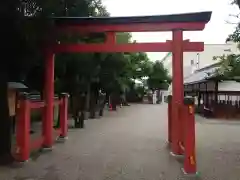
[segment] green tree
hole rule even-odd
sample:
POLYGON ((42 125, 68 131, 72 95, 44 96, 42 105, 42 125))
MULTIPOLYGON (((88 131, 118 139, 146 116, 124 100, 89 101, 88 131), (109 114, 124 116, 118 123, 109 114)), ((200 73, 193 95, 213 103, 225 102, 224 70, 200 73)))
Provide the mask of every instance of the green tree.
POLYGON ((219 61, 220 65, 216 70, 215 75, 215 79, 219 79, 224 80, 224 79, 228 80, 232 79, 239 79, 240 75, 240 55, 238 54, 239 55, 233 54, 229 54, 231 55, 224 55, 216 57, 214 57, 214 61, 215 60, 219 61))
POLYGON ((19 13, 17 10, 19 3, 18 1, 8 1, 4 0, 0 2, 0 13, 1 17, 6 17, 4 25, 1 29, 1 33, 5 35, 1 37, 1 41, 4 45, 1 52, 2 57, 5 57, 4 61, 0 67, 0 99, 1 99, 0 103, 1 109, 0 116, 1 120, 0 135, 2 141, 0 151, 0 163, 6 163, 12 160, 11 153, 11 121, 9 117, 8 101, 7 96, 8 84, 7 82, 20 76, 22 71, 26 68, 24 65, 24 60, 26 49, 25 41, 20 31, 21 27, 21 24, 19 24, 19 13))
POLYGON ((171 81, 171 79, 168 73, 168 70, 165 68, 164 67, 163 63, 159 61, 157 61, 153 63, 151 72, 150 73, 147 82, 149 89, 153 90, 160 89, 167 89, 169 84, 171 81))
MULTIPOLYGON (((61 1, 55 0, 50 1, 48 0, 34 0, 30 1, 16 0, 9 1, 3 0, 0 3, 0 12, 1 17, 5 17, 4 25, 1 29, 1 33, 5 35, 1 38, 4 45, 2 49, 2 54, 6 61, 1 65, 0 74, 0 85, 1 111, 0 116, 2 120, 1 122, 0 135, 2 138, 2 145, 0 149, 0 160, 6 162, 11 159, 11 122, 9 118, 7 95, 7 81, 18 81, 23 79, 34 89, 41 89, 42 86, 36 84, 36 74, 40 82, 41 81, 44 68, 43 63, 44 58, 42 51, 47 39, 48 38, 52 23, 50 17, 59 16, 87 16, 108 15, 108 14, 103 6, 101 6, 101 1, 95 1, 91 0, 87 1, 79 0, 65 0, 61 1), (35 77, 35 79, 29 77, 35 77)), ((60 77, 56 77, 59 82, 60 77)))
MULTIPOLYGON (((106 9, 102 4, 101 0, 44 0, 34 0, 30 1, 16 0, 9 1, 3 0, 0 3, 0 12, 2 17, 8 17, 8 20, 1 29, 3 35, 2 42, 5 46, 2 49, 2 54, 6 59, 6 63, 2 63, 0 71, 0 88, 1 104, 2 110, 0 114, 2 121, 0 132, 2 139, 2 146, 0 150, 0 160, 3 157, 11 157, 11 124, 9 119, 7 95, 7 82, 11 80, 14 81, 24 80, 30 88, 41 91, 43 88, 44 60, 43 50, 49 37, 53 37, 49 33, 52 26, 52 17, 61 16, 72 16, 76 17, 87 16, 110 16, 106 9)), ((56 56, 55 82, 56 92, 66 91, 72 93, 83 91, 89 91, 89 87, 93 86, 94 92, 101 88, 109 92, 120 91, 124 88, 128 87, 133 78, 141 78, 147 68, 143 65, 149 63, 146 54, 138 53, 112 53, 104 54, 94 53, 92 54, 61 54, 56 56)), ((86 43, 97 42, 102 42, 106 35, 101 34, 91 34, 86 36, 82 36, 74 34, 70 34, 58 36, 55 42, 73 42, 77 43, 82 42, 86 43)), ((131 34, 127 33, 119 33, 117 36, 118 43, 127 43, 131 41, 131 34)))
MULTIPOLYGON (((228 54, 230 55, 226 55, 218 56, 214 57, 213 59, 219 62, 220 64, 219 68, 216 70, 215 77, 216 80, 234 80, 239 81, 240 79, 240 54, 228 54)), ((239 50, 240 48, 240 23, 237 23, 234 32, 228 36, 226 40, 227 42, 230 41, 236 43, 236 44, 238 47, 239 50)), ((237 5, 239 8, 240 6, 240 2, 239 0, 236 0, 232 1, 232 4, 237 5)), ((238 21, 239 19, 239 15, 231 15, 237 18, 238 21)))
MULTIPOLYGON (((230 54, 228 55, 223 55, 214 57, 213 59, 219 62, 220 64, 219 68, 216 70, 215 77, 217 79, 234 79, 239 80, 240 74, 240 61, 239 63, 240 58, 240 54, 230 54)), ((236 43, 237 46, 238 44, 238 50, 240 47, 240 24, 238 23, 233 33, 228 36, 226 40, 227 42, 230 41, 236 43)), ((240 2, 239 0, 235 0, 231 3, 240 6, 240 2)), ((239 19, 239 16, 238 15, 235 17, 239 19)))

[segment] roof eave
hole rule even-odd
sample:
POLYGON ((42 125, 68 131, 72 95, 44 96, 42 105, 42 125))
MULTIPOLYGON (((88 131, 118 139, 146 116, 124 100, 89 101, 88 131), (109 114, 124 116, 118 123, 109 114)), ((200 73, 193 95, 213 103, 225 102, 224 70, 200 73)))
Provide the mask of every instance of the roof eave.
POLYGON ((207 23, 210 21, 212 12, 208 11, 204 12, 199 12, 180 14, 163 15, 147 16, 140 16, 120 17, 56 17, 52 18, 54 21, 56 26, 62 26, 87 25, 103 25, 124 24, 130 24, 147 23, 145 24, 154 23, 192 23, 196 22, 203 23, 207 23))

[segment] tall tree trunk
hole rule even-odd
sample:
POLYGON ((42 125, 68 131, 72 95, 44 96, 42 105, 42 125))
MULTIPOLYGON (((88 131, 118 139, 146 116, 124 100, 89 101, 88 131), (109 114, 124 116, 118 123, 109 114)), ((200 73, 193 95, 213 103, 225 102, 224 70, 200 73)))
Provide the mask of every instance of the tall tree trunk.
POLYGON ((80 98, 79 102, 80 100, 80 115, 79 119, 80 123, 80 128, 84 128, 84 121, 86 118, 86 113, 85 109, 86 101, 86 94, 85 93, 81 93, 80 98))
POLYGON ((83 125, 81 117, 81 96, 80 98, 81 94, 79 92, 75 92, 75 94, 73 96, 74 112, 73 114, 75 123, 75 128, 83 128, 83 125))
POLYGON ((99 96, 99 115, 100 117, 103 116, 104 108, 105 106, 106 94, 100 93, 99 96))
POLYGON ((117 110, 117 96, 116 92, 112 92, 110 96, 111 103, 112 107, 112 110, 115 111, 117 110))
POLYGON ((85 108, 87 118, 87 120, 89 116, 90 104, 91 89, 91 84, 90 81, 87 85, 87 90, 86 99, 85 103, 87 104, 85 106, 86 110, 85 108))
POLYGON ((1 107, 0 116, 1 121, 0 130, 1 145, 0 150, 0 163, 2 164, 6 164, 11 163, 13 159, 11 155, 11 139, 12 133, 11 129, 12 125, 9 115, 8 98, 8 79, 7 74, 8 74, 4 68, 1 68, 0 71, 0 109, 1 107))
POLYGON ((92 119, 96 118, 95 117, 95 113, 96 103, 96 98, 95 93, 92 89, 90 97, 90 111, 89 109, 90 113, 89 118, 92 119))

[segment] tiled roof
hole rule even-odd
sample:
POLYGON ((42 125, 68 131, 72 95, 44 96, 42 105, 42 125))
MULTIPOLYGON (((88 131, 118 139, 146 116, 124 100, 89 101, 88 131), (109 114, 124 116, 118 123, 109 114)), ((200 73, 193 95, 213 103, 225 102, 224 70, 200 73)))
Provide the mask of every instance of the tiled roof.
POLYGON ((25 89, 28 87, 23 84, 24 83, 17 82, 8 82, 8 88, 11 89, 25 89))
POLYGON ((201 82, 203 82, 210 78, 212 78, 215 74, 215 73, 219 66, 219 63, 216 63, 198 70, 196 71, 192 74, 184 78, 184 84, 191 84, 201 82))

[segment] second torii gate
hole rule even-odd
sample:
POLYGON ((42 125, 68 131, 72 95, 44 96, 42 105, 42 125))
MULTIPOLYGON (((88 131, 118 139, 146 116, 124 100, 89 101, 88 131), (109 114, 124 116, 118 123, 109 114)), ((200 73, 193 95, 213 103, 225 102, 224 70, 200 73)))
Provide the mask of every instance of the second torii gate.
POLYGON ((53 121, 54 79, 54 53, 73 52, 151 52, 172 52, 173 56, 173 92, 172 103, 174 107, 172 110, 172 130, 171 149, 174 154, 178 155, 182 154, 181 148, 179 144, 181 140, 181 130, 180 125, 183 117, 179 114, 179 110, 183 105, 184 94, 183 77, 183 52, 189 52, 204 51, 204 42, 191 42, 188 40, 183 40, 183 31, 202 31, 211 18, 211 12, 200 12, 198 13, 179 14, 171 15, 152 16, 132 17, 89 17, 85 18, 73 17, 64 17, 54 18, 55 28, 56 31, 62 31, 67 32, 74 31, 86 33, 97 32, 106 33, 106 41, 101 44, 49 44, 46 55, 45 92, 45 100, 46 104, 44 128, 45 135, 44 142, 44 147, 51 147, 53 143, 52 133, 53 121), (160 43, 144 43, 122 44, 118 44, 116 41, 116 32, 152 32, 154 31, 172 31, 172 40, 160 43))

